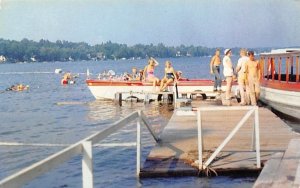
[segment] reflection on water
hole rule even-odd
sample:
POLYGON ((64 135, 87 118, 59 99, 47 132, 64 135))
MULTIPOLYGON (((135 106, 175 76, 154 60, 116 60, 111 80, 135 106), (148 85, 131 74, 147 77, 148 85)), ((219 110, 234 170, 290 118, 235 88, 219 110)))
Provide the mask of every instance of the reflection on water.
POLYGON ((164 128, 168 121, 171 117, 173 113, 174 108, 172 104, 153 102, 149 104, 145 104, 141 102, 137 102, 123 101, 122 106, 117 105, 111 100, 95 100, 87 103, 89 110, 87 116, 89 120, 97 122, 101 120, 101 123, 107 123, 114 122, 126 116, 132 112, 139 110, 142 110, 149 120, 153 129, 158 133, 164 128))

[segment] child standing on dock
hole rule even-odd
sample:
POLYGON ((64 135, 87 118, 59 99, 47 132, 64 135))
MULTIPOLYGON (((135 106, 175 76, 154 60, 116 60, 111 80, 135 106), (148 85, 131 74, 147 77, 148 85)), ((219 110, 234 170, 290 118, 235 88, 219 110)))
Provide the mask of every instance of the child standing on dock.
POLYGON ((257 105, 257 102, 260 95, 260 68, 259 63, 255 58, 253 50, 248 52, 249 57, 249 61, 246 62, 245 71, 245 72, 247 76, 247 83, 249 86, 250 96, 251 104, 253 105, 257 105))

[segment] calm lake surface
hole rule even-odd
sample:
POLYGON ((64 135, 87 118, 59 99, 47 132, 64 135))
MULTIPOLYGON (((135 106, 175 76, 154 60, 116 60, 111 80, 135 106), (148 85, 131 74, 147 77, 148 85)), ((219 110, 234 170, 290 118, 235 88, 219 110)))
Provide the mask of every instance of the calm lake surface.
MULTIPOLYGON (((85 84, 85 73, 87 68, 95 75, 100 72, 111 69, 118 73, 131 72, 131 67, 135 66, 141 69, 147 64, 146 60, 119 60, 121 61, 79 62, 54 62, 34 63, 0 64, 0 115, 1 119, 0 126, 0 142, 40 143, 57 144, 72 144, 94 133, 108 127, 112 123, 137 110, 143 110, 158 133, 162 130, 172 115, 173 107, 166 104, 160 105, 153 103, 146 105, 139 103, 124 102, 121 107, 110 101, 95 100, 85 84), (69 71, 80 74, 76 80, 76 84, 65 86, 60 85, 61 74, 54 74, 55 68, 60 68, 64 71, 69 71), (22 92, 3 91, 12 85, 18 83, 30 85, 30 90, 22 92)), ((181 187, 251 187, 256 177, 223 177, 205 178, 189 177, 144 179, 138 180, 135 176, 136 147, 95 147, 93 151, 94 161, 94 177, 95 187, 170 187, 174 188, 181 187)), ((0 145, 0 179, 1 179, 64 148, 62 147, 5 146, 0 145)), ((75 187, 82 187, 81 174, 81 156, 77 156, 57 168, 34 180, 24 187, 42 187, 46 188, 75 187)), ((209 57, 201 58, 186 58, 170 59, 175 69, 183 71, 186 78, 213 78, 209 74, 209 57)), ((101 143, 112 143, 135 142, 135 121, 132 124, 106 139, 101 143)), ((155 143, 147 130, 142 128, 143 161, 155 143)), ((165 59, 158 59, 160 64, 156 71, 156 75, 162 77, 165 59)), ((235 64, 238 57, 233 57, 235 64)))

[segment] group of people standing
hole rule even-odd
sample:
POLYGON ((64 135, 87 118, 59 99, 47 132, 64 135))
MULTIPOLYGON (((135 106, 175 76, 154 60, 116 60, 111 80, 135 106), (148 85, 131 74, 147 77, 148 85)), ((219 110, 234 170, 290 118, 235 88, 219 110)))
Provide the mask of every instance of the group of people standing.
MULTIPOLYGON (((225 100, 231 100, 231 90, 233 81, 237 73, 238 77, 238 82, 241 99, 240 105, 246 105, 250 104, 253 105, 257 105, 257 101, 259 97, 260 93, 260 69, 259 62, 255 58, 253 51, 248 51, 248 54, 246 49, 240 49, 240 57, 237 64, 235 71, 230 57, 232 54, 231 49, 226 49, 224 52, 224 56, 222 61, 223 67, 223 72, 226 82, 225 100)), ((214 91, 222 91, 221 88, 222 78, 221 80, 220 70, 221 62, 220 51, 221 50, 217 49, 214 56, 212 58, 210 64, 210 70, 211 74, 214 74, 215 78, 214 87, 214 91)))

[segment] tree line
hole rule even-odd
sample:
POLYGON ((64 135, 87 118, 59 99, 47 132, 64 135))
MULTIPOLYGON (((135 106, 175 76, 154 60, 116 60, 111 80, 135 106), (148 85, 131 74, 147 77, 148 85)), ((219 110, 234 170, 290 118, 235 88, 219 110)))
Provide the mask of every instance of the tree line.
MULTIPOLYGON (((120 44, 109 41, 104 43, 93 45, 83 42, 73 42, 57 40, 56 42, 50 42, 52 41, 42 39, 38 42, 26 39, 20 41, 0 39, 0 54, 6 58, 8 62, 13 62, 48 61, 68 61, 91 60, 104 60, 111 59, 115 60, 120 59, 142 59, 150 57, 162 58, 181 57, 193 57, 210 56, 215 53, 216 48, 211 48, 200 46, 195 46, 191 45, 189 46, 181 45, 176 47, 170 46, 166 46, 161 43, 154 45, 137 44, 132 46, 128 46, 125 44, 120 44)), ((240 48, 233 48, 232 50, 234 54, 238 54, 240 48)), ((261 49, 254 49, 258 52, 263 51, 269 51, 270 49, 265 48, 261 49)), ((221 51, 225 50, 221 46, 221 51)))

